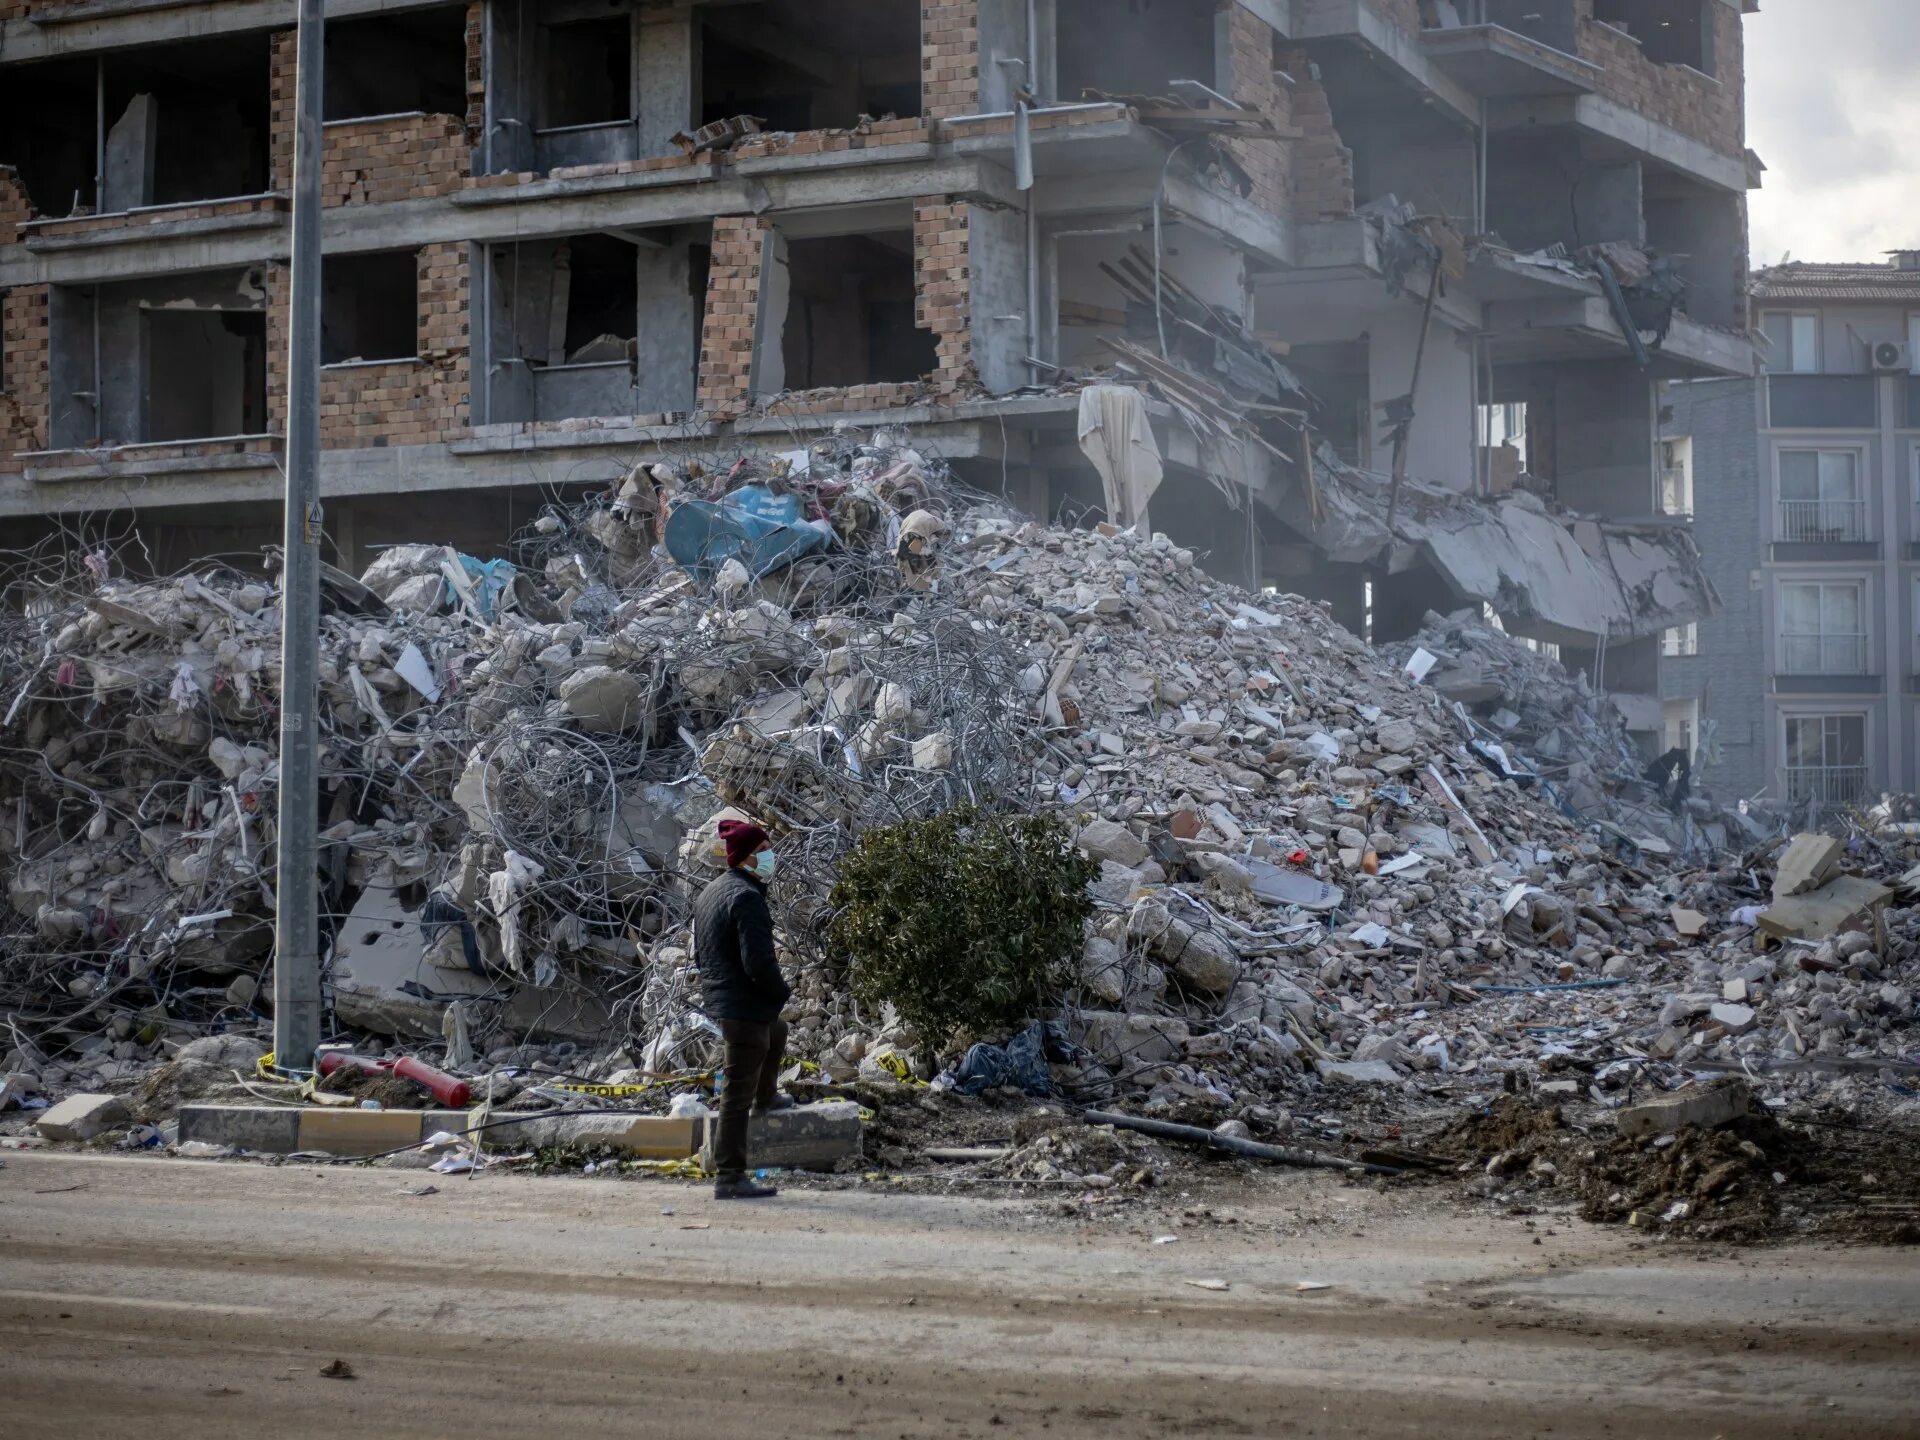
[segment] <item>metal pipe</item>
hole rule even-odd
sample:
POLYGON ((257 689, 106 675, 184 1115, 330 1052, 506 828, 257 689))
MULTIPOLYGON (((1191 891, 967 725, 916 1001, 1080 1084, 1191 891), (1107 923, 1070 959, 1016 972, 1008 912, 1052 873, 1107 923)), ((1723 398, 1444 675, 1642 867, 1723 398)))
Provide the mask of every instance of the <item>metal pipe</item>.
POLYGON ((1090 1125, 1107 1125, 1165 1139, 1201 1144, 1230 1153, 1297 1166, 1336 1169, 1370 1174, 1395 1175, 1402 1173, 1398 1168, 1347 1159, 1293 1147, 1275 1146, 1233 1136, 1222 1135, 1199 1127, 1087 1109, 1079 1117, 1090 1125))
MULTIPOLYGON (((1029 116, 1060 114, 1093 110, 1124 108, 1118 102, 1103 101, 1053 105, 1029 108, 1029 116)), ((941 123, 945 125, 959 124, 977 121, 1014 118, 1016 111, 1010 110, 986 112, 955 117, 945 117, 941 123)))
POLYGON ((287 408, 286 484, 282 578, 282 654, 274 976, 274 1054, 281 1069, 310 1069, 320 1034, 321 1008, 318 897, 318 651, 320 546, 324 519, 319 497, 319 393, 321 266, 320 229, 323 128, 324 0, 300 0, 297 36, 296 137, 293 184, 287 408))
POLYGON ((105 213, 104 173, 106 156, 105 87, 105 59, 103 55, 96 60, 96 155, 94 209, 96 214, 105 213))

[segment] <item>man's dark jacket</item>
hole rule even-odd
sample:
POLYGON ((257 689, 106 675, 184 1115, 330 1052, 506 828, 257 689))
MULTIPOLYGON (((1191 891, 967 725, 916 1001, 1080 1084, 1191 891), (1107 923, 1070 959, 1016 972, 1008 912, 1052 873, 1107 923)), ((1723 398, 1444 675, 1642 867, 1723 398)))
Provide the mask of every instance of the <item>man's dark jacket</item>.
POLYGON ((703 1010, 709 1018, 767 1024, 778 1018, 791 992, 779 969, 774 942, 774 927, 764 885, 739 870, 732 868, 701 891, 694 908, 696 959, 703 983, 703 1010))

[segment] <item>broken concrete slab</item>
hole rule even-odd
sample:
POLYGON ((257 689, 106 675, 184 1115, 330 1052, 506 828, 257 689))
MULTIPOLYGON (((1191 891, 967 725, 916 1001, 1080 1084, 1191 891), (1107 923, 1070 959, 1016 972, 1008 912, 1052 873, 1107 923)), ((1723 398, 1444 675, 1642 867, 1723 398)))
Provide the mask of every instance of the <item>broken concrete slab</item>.
POLYGON ((1360 1085, 1366 1084, 1401 1085, 1404 1078, 1395 1071, 1392 1065, 1382 1060, 1346 1061, 1321 1060, 1317 1062, 1317 1071, 1324 1080, 1360 1085))
POLYGON ((1821 886, 1831 877, 1844 855, 1844 843, 1836 837, 1821 834, 1801 833, 1794 837, 1776 865, 1772 893, 1776 899, 1804 894, 1821 886))
POLYGON ((127 1122, 129 1115, 125 1103, 119 1096, 103 1094, 77 1094, 64 1099, 43 1113, 35 1122, 35 1129, 45 1139, 57 1141, 86 1141, 127 1122))
POLYGON ((1877 937, 1883 923, 1883 908, 1894 893, 1890 887, 1856 876, 1841 876, 1815 889, 1798 895, 1774 900, 1756 919, 1761 931, 1776 938, 1820 940, 1852 927, 1871 927, 1877 937))
POLYGON ((1688 1126, 1717 1127, 1749 1113, 1752 1092, 1743 1080, 1729 1079, 1705 1084, 1690 1084, 1675 1092, 1621 1109, 1616 1116, 1616 1128, 1623 1136, 1675 1133, 1688 1126))

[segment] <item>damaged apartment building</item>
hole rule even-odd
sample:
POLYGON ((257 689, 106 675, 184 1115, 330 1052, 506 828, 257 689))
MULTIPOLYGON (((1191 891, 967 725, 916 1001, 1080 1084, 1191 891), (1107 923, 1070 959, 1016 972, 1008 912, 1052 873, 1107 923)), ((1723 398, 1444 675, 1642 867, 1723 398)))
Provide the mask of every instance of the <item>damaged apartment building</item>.
MULTIPOLYGON (((324 170, 323 496, 333 556, 356 572, 382 544, 427 538, 495 554, 548 496, 607 486, 638 461, 728 457, 849 427, 900 426, 976 484, 1053 518, 1143 521, 1200 551, 1223 578, 1311 594, 1376 640, 1410 634, 1426 611, 1479 601, 1592 676, 1658 735, 1658 636, 1714 607, 1685 521, 1660 509, 1660 382, 1753 373, 1745 300, 1745 196, 1761 170, 1743 140, 1742 0, 352 0, 328 4, 324 170)), ((279 533, 294 78, 293 0, 0 0, 0 514, 13 537, 139 523, 162 564, 270 543, 279 533)))

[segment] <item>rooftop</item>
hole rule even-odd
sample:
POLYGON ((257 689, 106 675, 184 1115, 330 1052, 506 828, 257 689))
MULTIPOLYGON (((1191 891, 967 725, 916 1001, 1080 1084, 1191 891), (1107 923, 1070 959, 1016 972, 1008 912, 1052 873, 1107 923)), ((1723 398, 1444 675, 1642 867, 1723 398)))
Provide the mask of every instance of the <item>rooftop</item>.
POLYGON ((1903 302, 1920 301, 1920 252, 1902 251, 1885 263, 1846 263, 1792 262, 1755 271, 1752 290, 1756 300, 1903 302))

